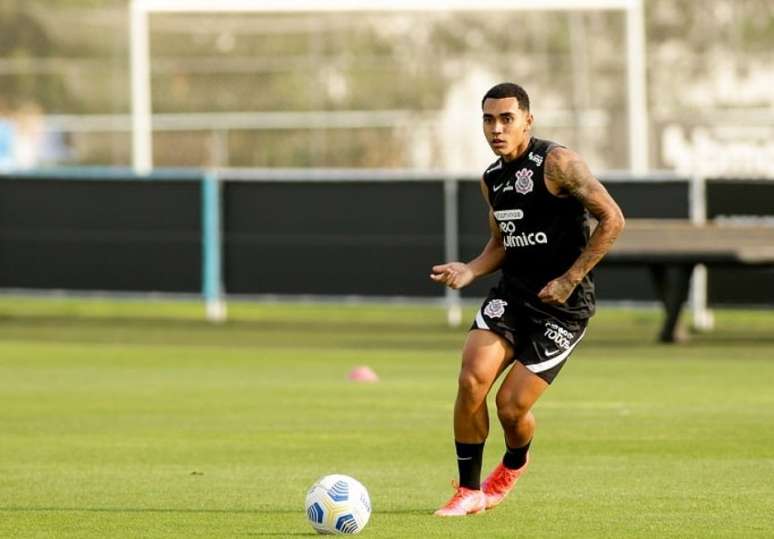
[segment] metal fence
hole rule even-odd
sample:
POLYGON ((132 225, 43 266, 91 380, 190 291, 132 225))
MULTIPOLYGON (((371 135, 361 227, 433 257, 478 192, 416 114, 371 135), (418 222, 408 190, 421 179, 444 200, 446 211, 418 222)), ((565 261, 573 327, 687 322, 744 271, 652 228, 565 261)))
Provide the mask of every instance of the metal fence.
MULTIPOLYGON (((381 170, 333 170, 281 169, 159 170, 141 177, 126 169, 90 168, 3 174, 0 189, 0 289, 198 293, 207 301, 210 319, 225 316, 225 296, 398 298, 447 301, 451 321, 458 319, 460 301, 485 295, 493 280, 487 278, 459 292, 440 287, 427 278, 432 265, 446 260, 474 258, 488 239, 486 211, 476 177, 432 172, 381 170)), ((637 178, 624 173, 607 173, 601 178, 629 218, 741 219, 769 222, 774 214, 774 181, 693 179, 662 173, 637 178)), ((705 303, 774 303, 774 281, 770 269, 711 269, 705 303)), ((646 268, 604 267, 598 269, 600 299, 620 301, 656 301, 646 268)))

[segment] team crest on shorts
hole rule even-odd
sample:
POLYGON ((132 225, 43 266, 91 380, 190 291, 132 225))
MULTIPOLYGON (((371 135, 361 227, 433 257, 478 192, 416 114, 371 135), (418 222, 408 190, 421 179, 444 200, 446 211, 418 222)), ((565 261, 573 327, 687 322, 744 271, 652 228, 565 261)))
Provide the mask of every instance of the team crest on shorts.
POLYGON ((483 314, 491 318, 500 318, 504 314, 507 303, 506 301, 498 299, 493 299, 486 305, 483 314))
POLYGON ((534 186, 533 179, 532 181, 533 171, 527 168, 523 168, 515 173, 516 180, 515 187, 514 185, 516 191, 521 194, 526 194, 532 191, 534 186))

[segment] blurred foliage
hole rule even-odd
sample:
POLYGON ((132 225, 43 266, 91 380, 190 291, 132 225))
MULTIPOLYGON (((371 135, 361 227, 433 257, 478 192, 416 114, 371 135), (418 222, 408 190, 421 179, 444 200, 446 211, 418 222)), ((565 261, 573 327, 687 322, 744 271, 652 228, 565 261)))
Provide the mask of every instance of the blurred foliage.
MULTIPOLYGON (((605 132, 585 133, 560 126, 550 133, 573 145, 586 141, 608 168, 620 168, 627 163, 625 141, 626 119, 624 17, 612 12, 579 12, 574 19, 566 14, 527 11, 510 13, 314 14, 158 14, 150 17, 154 111, 160 113, 258 111, 381 110, 442 111, 450 94, 478 71, 494 81, 509 79, 524 83, 539 106, 547 110, 602 110, 606 116, 605 132)), ((0 100, 12 107, 29 99, 39 102, 48 114, 127 114, 130 108, 127 0, 0 0, 0 100)), ((769 0, 709 0, 705 2, 646 0, 650 107, 663 116, 692 108, 691 95, 683 88, 712 79, 712 70, 722 63, 741 72, 774 63, 774 4, 769 0)), ((232 132, 228 138, 230 164, 248 166, 405 166, 411 140, 403 131, 376 128, 312 133, 293 130, 232 132)), ((78 135, 75 142, 82 161, 124 164, 128 154, 124 132, 106 136, 78 135)), ((157 149, 159 164, 198 164, 209 160, 205 135, 166 134, 158 140, 169 141, 170 148, 157 149)))
MULTIPOLYGON (((4 0, 0 4, 0 58, 21 65, 29 64, 32 59, 51 55, 54 47, 46 29, 36 17, 20 8, 21 3, 4 0)), ((41 85, 36 73, 22 70, 12 76, 3 73, 0 79, 1 96, 7 107, 18 107, 26 100, 35 99, 45 102, 61 102, 64 84, 60 79, 54 78, 41 85)))

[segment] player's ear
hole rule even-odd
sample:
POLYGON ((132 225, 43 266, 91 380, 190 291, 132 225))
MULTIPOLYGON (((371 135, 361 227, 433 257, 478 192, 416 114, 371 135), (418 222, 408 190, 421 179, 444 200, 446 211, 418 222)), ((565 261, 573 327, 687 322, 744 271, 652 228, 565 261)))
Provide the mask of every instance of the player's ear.
POLYGON ((533 114, 530 112, 528 112, 526 122, 526 127, 528 130, 531 129, 533 124, 534 120, 533 114))

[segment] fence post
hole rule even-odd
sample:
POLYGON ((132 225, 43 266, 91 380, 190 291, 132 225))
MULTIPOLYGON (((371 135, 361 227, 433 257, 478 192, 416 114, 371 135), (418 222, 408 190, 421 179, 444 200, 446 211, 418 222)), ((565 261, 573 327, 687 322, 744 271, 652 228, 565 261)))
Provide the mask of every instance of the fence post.
MULTIPOLYGON (((707 331, 712 329, 714 325, 714 318, 711 311, 707 307, 707 292, 708 280, 707 267, 703 264, 699 264, 694 267, 691 282, 692 325, 694 329, 700 331, 707 331)), ((695 173, 690 180, 690 217, 693 224, 700 226, 706 224, 707 217, 706 213, 706 179, 702 173, 695 173)))
MULTIPOLYGON (((458 215, 458 179, 446 178, 444 182, 444 237, 445 241, 444 252, 446 261, 455 261, 459 259, 459 238, 458 215)), ((462 312, 460 291, 445 287, 445 301, 447 312, 447 320, 450 327, 460 327, 462 320, 462 312)))
POLYGON ((202 293, 206 308, 206 317, 209 322, 224 322, 227 317, 227 311, 223 293, 222 264, 222 242, 221 189, 220 180, 217 173, 213 171, 207 171, 202 178, 202 293))

